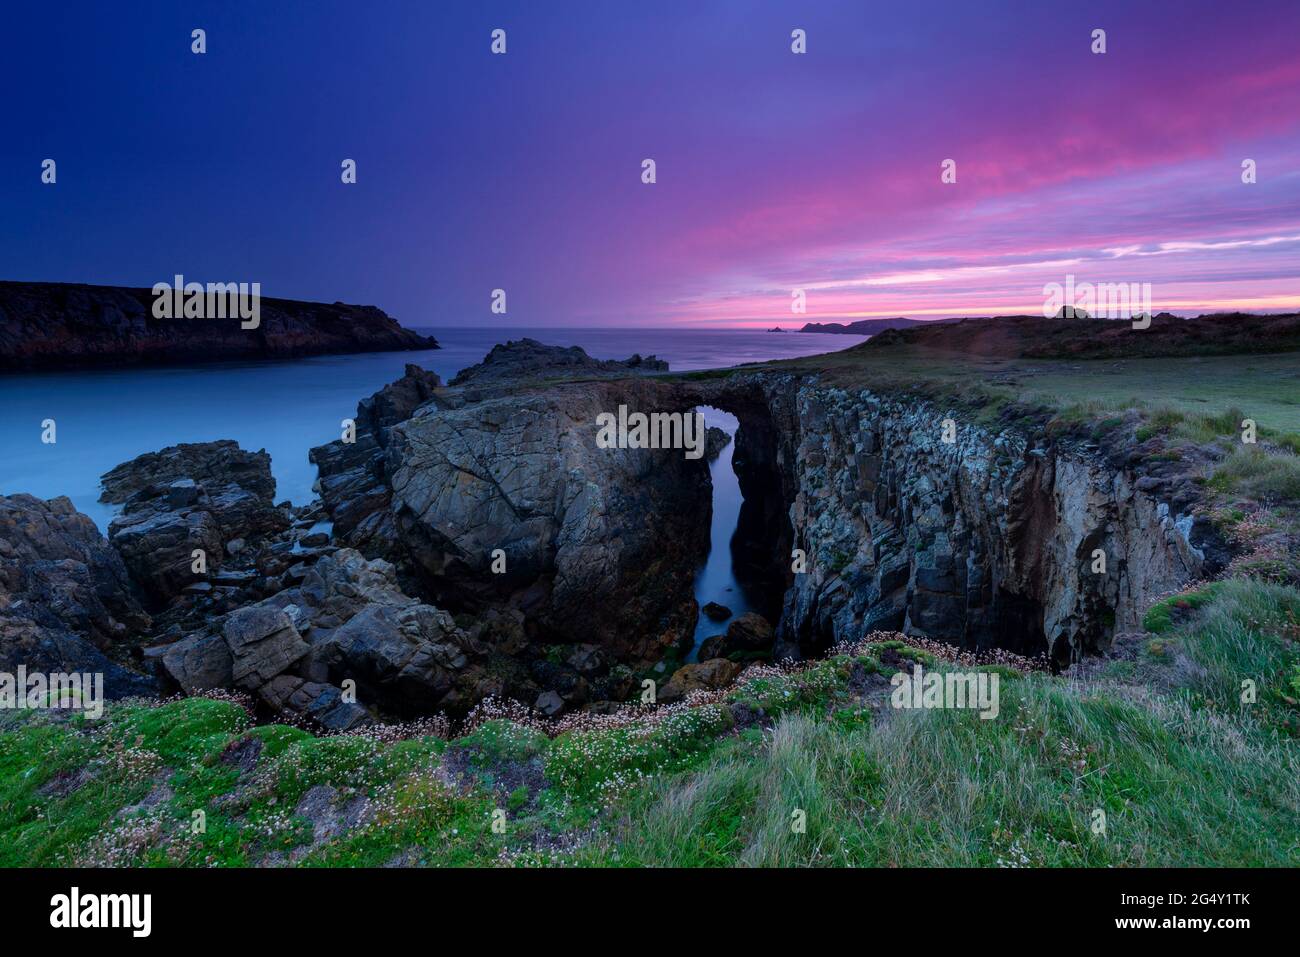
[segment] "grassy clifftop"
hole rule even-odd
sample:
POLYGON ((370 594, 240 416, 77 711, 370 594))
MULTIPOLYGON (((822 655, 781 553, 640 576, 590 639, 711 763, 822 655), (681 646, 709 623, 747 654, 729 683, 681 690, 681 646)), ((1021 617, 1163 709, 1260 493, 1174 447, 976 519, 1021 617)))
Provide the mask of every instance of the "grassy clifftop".
POLYGON ((826 386, 922 399, 961 423, 1064 440, 1163 482, 1198 485, 1202 505, 1244 556, 1240 568, 1271 579, 1300 585, 1300 351, 1293 340, 1300 328, 1300 316, 1157 319, 1149 330, 1134 330, 1126 323, 1102 320, 1054 320, 1031 316, 978 320, 886 333, 843 352, 766 364, 757 368, 805 375, 826 386), (1249 422, 1255 442, 1244 441, 1249 422))
POLYGON ((940 649, 873 640, 797 671, 755 666, 732 688, 681 704, 617 718, 578 717, 551 725, 489 706, 455 736, 437 725, 388 729, 370 736, 317 737, 284 725, 256 726, 238 701, 201 698, 112 706, 97 724, 52 713, 10 714, 0 726, 0 864, 235 865, 976 865, 1300 865, 1296 822, 1300 820, 1300 590, 1235 579, 1165 602, 1149 615, 1150 634, 1130 638, 1120 658, 1066 678, 1002 664, 972 664, 940 649), (999 674, 1002 710, 995 721, 966 710, 891 709, 887 676, 918 661, 932 668, 978 668, 999 674), (1254 682, 1255 699, 1242 704, 1242 681, 1254 682))

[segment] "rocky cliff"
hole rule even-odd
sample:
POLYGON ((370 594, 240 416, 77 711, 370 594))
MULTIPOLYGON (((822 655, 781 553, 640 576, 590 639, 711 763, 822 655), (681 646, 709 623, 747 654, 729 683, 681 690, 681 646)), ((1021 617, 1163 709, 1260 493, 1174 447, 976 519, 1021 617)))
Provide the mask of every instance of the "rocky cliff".
MULTIPOLYGON (((311 451, 320 471, 321 499, 334 521, 335 541, 398 565, 408 587, 451 609, 518 622, 532 643, 588 644, 611 660, 637 664, 658 661, 668 650, 688 651, 696 612, 691 586, 695 568, 706 552, 711 500, 707 463, 676 450, 597 448, 596 416, 620 408, 687 412, 691 404, 649 380, 623 378, 554 384, 521 392, 514 381, 472 371, 457 378, 470 385, 436 390, 421 370, 410 368, 399 389, 429 397, 416 409, 409 402, 394 415, 378 421, 370 411, 379 395, 361 404, 356 443, 335 442, 311 451)), ((572 367, 568 350, 559 350, 554 375, 572 367)))
POLYGON ((1000 647, 1027 655, 1048 654, 1059 667, 1084 654, 1102 652, 1116 630, 1135 629, 1145 606, 1160 595, 1214 570, 1215 533, 1206 521, 1193 516, 1187 485, 1162 480, 1111 460, 1099 448, 1011 429, 995 431, 974 427, 925 402, 822 387, 793 377, 735 376, 705 390, 699 398, 741 412, 738 455, 746 440, 746 412, 751 420, 765 407, 768 421, 759 423, 771 446, 757 470, 768 472, 769 496, 781 489, 788 515, 791 546, 805 554, 802 570, 787 571, 777 655, 806 656, 877 630, 895 630, 978 649, 1000 647))
POLYGON ((409 331, 377 307, 261 298, 258 328, 243 329, 239 319, 154 318, 151 289, 56 283, 0 282, 0 371, 41 370, 208 362, 235 359, 283 359, 311 355, 439 348, 436 340, 409 331))
POLYGON ((275 503, 269 456, 226 441, 175 446, 127 462, 104 475, 104 500, 122 504, 107 541, 65 499, 0 498, 0 664, 108 670, 113 696, 155 688, 240 689, 269 709, 340 730, 385 714, 463 713, 487 695, 516 698, 546 714, 628 700, 646 672, 660 676, 666 700, 730 679, 751 657, 808 658, 876 631, 896 631, 974 649, 1001 648, 1064 665, 1105 650, 1115 632, 1134 629, 1150 601, 1220 568, 1223 554, 1212 527, 1196 511, 1199 490, 1181 464, 1027 425, 986 429, 921 399, 829 387, 811 376, 761 371, 679 378, 662 376, 652 359, 600 364, 581 353, 526 344, 499 350, 448 386, 418 366, 358 405, 355 440, 314 448, 321 500, 301 507, 275 503), (597 415, 619 409, 682 414, 702 404, 730 410, 740 422, 732 458, 745 501, 732 547, 738 575, 769 590, 768 617, 744 614, 702 649, 700 664, 665 670, 691 647, 697 614, 692 581, 707 550, 712 498, 707 462, 676 449, 604 448, 597 440, 597 415), (506 374, 517 359, 528 380, 506 374))

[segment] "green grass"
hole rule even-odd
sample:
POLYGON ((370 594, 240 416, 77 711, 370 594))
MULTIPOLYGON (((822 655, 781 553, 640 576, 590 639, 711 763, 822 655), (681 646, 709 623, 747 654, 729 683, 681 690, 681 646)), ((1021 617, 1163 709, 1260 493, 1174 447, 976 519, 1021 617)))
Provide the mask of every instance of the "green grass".
POLYGON ((1300 502, 1300 456, 1293 454, 1268 454, 1256 446, 1246 446, 1234 450, 1216 467, 1209 481, 1211 489, 1239 497, 1243 496, 1268 505, 1300 502))
POLYGON ((857 349, 765 364, 764 369, 818 373, 826 384, 849 388, 922 395, 960 407, 985 410, 986 419, 1010 406, 1041 407, 1058 411, 1085 410, 1089 418, 1107 419, 1134 409, 1145 410, 1157 427, 1168 427, 1189 419, 1196 426, 1191 433, 1205 437, 1238 433, 1242 418, 1253 418, 1262 432, 1277 436, 1284 442, 1295 442, 1300 432, 1300 353, 1078 360, 999 358, 966 355, 919 347, 900 345, 877 349, 857 349))
POLYGON ((1213 599, 1219 587, 1216 582, 1202 588, 1169 596, 1158 601, 1149 608, 1143 618, 1143 627, 1145 631, 1156 634, 1164 634, 1173 630, 1175 617, 1180 613, 1190 611, 1204 606, 1213 599))
POLYGON ((706 768, 644 787, 617 834, 591 862, 634 865, 921 866, 1296 866, 1300 858, 1300 749, 1269 717, 1274 707, 1295 714, 1284 693, 1296 672, 1300 594, 1293 589, 1233 580, 1212 592, 1196 622, 1176 633, 1198 667, 1167 680, 1163 694, 1110 677, 1087 686, 1038 674, 1002 686, 1000 719, 985 722, 968 711, 885 711, 876 722, 847 727, 833 718, 797 711, 781 719, 762 746, 741 744, 720 750, 706 768), (1239 685, 1245 675, 1257 676, 1264 690, 1258 704, 1242 705, 1239 685), (1093 830, 1100 811, 1106 816, 1104 834, 1093 830), (794 812, 803 811, 804 830, 793 828, 794 812))
POLYGON ((498 719, 450 742, 427 736, 391 742, 351 736, 318 738, 287 726, 255 726, 237 704, 204 699, 112 705, 99 723, 35 713, 7 714, 0 723, 0 866, 101 863, 155 866, 246 866, 274 860, 306 866, 454 865, 723 866, 1092 866, 1298 865, 1300 858, 1300 590, 1234 578, 1158 603, 1147 616, 1147 655, 1106 663, 1087 682, 998 667, 1000 713, 989 721, 970 711, 904 711, 863 705, 850 689, 895 654, 943 669, 933 656, 896 642, 879 643, 854 659, 842 654, 795 673, 750 675, 718 702, 619 727, 586 727, 549 738, 537 729, 498 719), (343 802, 366 801, 365 821, 314 844, 311 822, 295 813, 305 793, 324 784, 343 802), (221 756, 253 737, 263 745, 255 770, 242 772, 221 756), (762 723, 737 729, 738 714, 762 723))

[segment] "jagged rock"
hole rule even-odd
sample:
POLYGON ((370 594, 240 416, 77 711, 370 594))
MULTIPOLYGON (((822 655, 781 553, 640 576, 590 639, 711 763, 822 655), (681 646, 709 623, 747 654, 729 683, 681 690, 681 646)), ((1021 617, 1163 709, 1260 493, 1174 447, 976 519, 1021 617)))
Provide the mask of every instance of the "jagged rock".
MULTIPOLYGON (((120 504, 149 486, 170 486, 176 483, 188 482, 188 486, 203 485, 219 486, 238 485, 269 504, 275 495, 275 482, 272 476, 270 455, 264 450, 246 452, 234 440, 218 440, 204 443, 184 443, 141 455, 112 469, 100 478, 103 489, 100 500, 107 503, 120 504)), ((178 508, 191 502, 176 502, 171 507, 178 508)))
POLYGON ((272 504, 275 484, 270 471, 270 457, 263 451, 248 454, 229 439, 215 442, 180 445, 140 456, 104 474, 102 501, 123 503, 122 513, 111 522, 108 536, 137 582, 156 603, 163 603, 219 570, 227 556, 236 557, 250 541, 258 542, 289 527, 289 515, 272 504), (206 569, 202 574, 194 571, 194 551, 202 550, 206 569), (239 541, 240 545, 232 550, 228 543, 239 541))
POLYGON ((136 674, 103 653, 145 634, 152 619, 140 606, 124 563, 99 532, 93 522, 64 497, 44 501, 26 494, 0 496, 0 669, 11 673, 21 664, 31 671, 103 673, 108 698, 151 693, 157 686, 153 679, 136 674))
POLYGON ((310 652, 310 646, 303 640, 285 613, 279 608, 254 606, 236 611, 225 621, 224 636, 232 658, 232 680, 236 686, 255 691, 310 652))
POLYGON ((359 429, 373 434, 407 419, 422 405, 430 400, 442 384, 439 376, 413 364, 407 364, 402 377, 386 385, 373 395, 359 403, 356 421, 359 429))
POLYGON ((189 695, 202 691, 233 686, 233 659, 230 649, 223 636, 218 634, 200 634, 188 637, 171 645, 162 656, 162 664, 167 674, 189 695))
POLYGON ((319 469, 319 494, 333 524, 333 534, 339 540, 364 549, 370 556, 396 558, 401 556, 401 546, 388 508, 392 497, 385 480, 385 451, 391 426, 407 419, 422 405, 432 400, 441 386, 440 377, 408 363, 402 377, 359 403, 357 408, 355 442, 348 443, 338 440, 310 450, 309 458, 319 469))
POLYGON ((538 393, 491 398, 456 409, 431 411, 393 427, 387 463, 398 530, 427 587, 450 603, 473 607, 505 601, 521 609, 545 631, 606 647, 620 660, 654 660, 689 632, 692 571, 704 551, 709 499, 707 469, 701 461, 686 459, 680 450, 600 449, 595 446, 596 415, 619 407, 656 408, 659 395, 632 382, 563 386, 538 393), (505 573, 492 573, 493 552, 499 549, 505 556, 505 573), (609 609, 609 615, 591 615, 593 604, 609 609))
POLYGON ((0 670, 14 675, 19 666, 25 666, 29 672, 103 674, 103 694, 109 700, 132 696, 156 694, 159 689, 156 680, 139 674, 110 659, 83 635, 71 631, 59 620, 39 609, 29 607, 22 609, 0 609, 0 670))
POLYGON ((1114 628, 1135 628, 1142 609, 1154 599, 1203 573, 1207 553, 1197 543, 1196 521, 1172 513, 1130 465, 1113 465, 1081 450, 1009 429, 996 434, 963 425, 949 444, 936 426, 948 413, 925 404, 876 395, 805 386, 797 392, 797 422, 781 455, 791 468, 787 486, 797 489, 789 512, 798 544, 809 556, 808 574, 797 575, 786 597, 777 656, 816 654, 835 642, 856 640, 873 630, 893 630, 979 649, 999 647, 1027 655, 1050 653, 1057 664, 1104 649, 1114 628), (1099 547, 1108 557, 1108 573, 1091 574, 1092 552, 1099 547))
POLYGON ((418 600, 401 592, 393 565, 381 560, 366 560, 357 550, 341 549, 334 554, 323 557, 311 566, 303 566, 299 583, 268 598, 262 604, 280 608, 286 612, 299 630, 304 630, 304 626, 322 631, 337 628, 370 604, 401 606, 416 604, 418 600))
POLYGON ((731 435, 722 429, 715 427, 709 427, 706 432, 705 457, 708 462, 716 460, 721 453, 731 441, 731 435))
POLYGON ((145 631, 151 619, 137 601, 126 566, 88 517, 77 511, 67 497, 44 501, 26 494, 0 496, 0 608, 37 607, 57 619, 69 630, 84 635, 102 649, 112 641, 145 631))
POLYGON ((743 665, 721 658, 716 658, 711 660, 683 666, 674 673, 668 682, 657 692, 656 701, 662 704, 670 704, 680 700, 693 691, 700 690, 715 690, 728 686, 743 669, 743 665))
MULTIPOLYGON (((320 468, 322 499, 334 522, 334 540, 396 563, 410 584, 432 595, 437 604, 468 608, 478 615, 504 607, 521 611, 533 631, 605 648, 616 661, 655 661, 669 648, 689 644, 695 612, 691 593, 692 571, 705 551, 710 501, 707 465, 677 450, 597 449, 595 416, 620 408, 668 411, 672 394, 643 379, 565 383, 523 392, 496 384, 518 350, 500 349, 467 379, 476 389, 442 390, 410 417, 373 436, 365 452, 348 452, 335 443, 312 452, 320 468), (504 556, 505 572, 493 573, 494 552, 504 556), (606 616, 589 613, 596 603, 610 610, 606 616), (354 457, 373 455, 359 466, 354 457)), ((588 367, 570 351, 528 344, 519 374, 537 374, 550 354, 558 371, 588 367)))
POLYGON ((600 360, 590 357, 582 348, 575 346, 566 348, 546 345, 534 339, 526 338, 495 345, 481 363, 462 370, 449 383, 453 386, 519 383, 532 379, 584 375, 620 375, 669 371, 668 363, 654 356, 644 357, 635 355, 626 360, 600 360))

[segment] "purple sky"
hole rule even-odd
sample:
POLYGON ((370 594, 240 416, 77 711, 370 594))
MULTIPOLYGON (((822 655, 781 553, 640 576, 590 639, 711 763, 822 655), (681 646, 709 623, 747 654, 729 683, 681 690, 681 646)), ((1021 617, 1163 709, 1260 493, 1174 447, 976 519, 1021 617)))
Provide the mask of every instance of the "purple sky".
POLYGON ((24 5, 0 37, 0 80, 13 102, 0 143, 0 277, 149 285, 180 272, 199 281, 261 281, 264 295, 379 304, 408 325, 768 325, 895 315, 922 317, 1040 311, 1046 282, 1150 282, 1156 310, 1300 310, 1300 2, 910 4, 713 2, 687 3, 349 4, 238 4, 24 5), (192 27, 208 29, 208 54, 189 53, 192 27), (339 183, 340 160, 358 160, 358 184, 339 183), (492 288, 508 291, 507 316, 489 313, 492 288), (507 29, 508 54, 489 53, 492 28, 507 29), (58 160, 58 184, 40 184, 40 161, 58 160), (807 290, 807 315, 791 315, 791 290, 807 290), (791 53, 790 31, 807 30, 808 53, 791 53), (641 160, 656 159, 658 183, 641 183, 641 160), (1090 52, 1092 29, 1106 29, 1107 53, 1090 52), (1241 183, 1242 160, 1256 161, 1258 183, 1241 183), (940 182, 941 162, 957 161, 957 183, 940 182))

